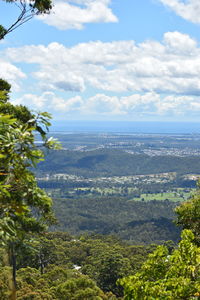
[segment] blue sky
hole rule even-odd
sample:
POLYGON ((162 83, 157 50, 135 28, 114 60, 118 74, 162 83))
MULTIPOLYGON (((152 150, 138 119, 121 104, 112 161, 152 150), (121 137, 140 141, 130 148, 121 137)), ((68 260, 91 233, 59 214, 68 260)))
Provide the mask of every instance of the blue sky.
MULTIPOLYGON (((51 15, 36 17, 11 33, 0 43, 0 76, 8 80, 12 85, 12 102, 16 104, 24 104, 37 111, 47 111, 51 112, 55 120, 118 120, 141 121, 199 121, 200 111, 200 4, 199 0, 111 0, 56 0, 51 15)), ((7 28, 16 18, 19 12, 17 6, 0 1, 0 9, 1 23, 7 28)))

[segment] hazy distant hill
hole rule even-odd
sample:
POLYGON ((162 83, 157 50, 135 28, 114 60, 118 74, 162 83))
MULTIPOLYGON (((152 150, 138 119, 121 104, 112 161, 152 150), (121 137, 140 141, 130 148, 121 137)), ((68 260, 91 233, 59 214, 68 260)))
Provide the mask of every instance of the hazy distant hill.
POLYGON ((122 176, 140 174, 150 174, 166 172, 176 172, 180 174, 186 174, 191 173, 200 174, 200 160, 198 156, 194 157, 157 156, 151 157, 147 155, 135 155, 127 153, 123 151, 110 149, 101 149, 103 150, 86 151, 86 152, 62 150, 60 151, 51 151, 46 157, 45 161, 40 163, 38 166, 38 172, 59 173, 64 173, 80 175, 88 177, 107 176, 122 176))

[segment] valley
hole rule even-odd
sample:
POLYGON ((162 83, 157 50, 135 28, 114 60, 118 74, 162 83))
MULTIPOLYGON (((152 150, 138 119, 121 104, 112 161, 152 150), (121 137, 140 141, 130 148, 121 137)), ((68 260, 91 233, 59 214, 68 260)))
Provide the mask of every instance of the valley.
POLYGON ((174 211, 176 206, 190 198, 196 192, 196 183, 200 175, 200 162, 199 157, 200 135, 183 135, 133 134, 85 133, 75 134, 69 133, 61 134, 55 133, 54 137, 60 140, 63 146, 62 150, 50 151, 46 153, 45 162, 39 163, 36 174, 39 186, 45 189, 49 196, 54 198, 54 210, 59 223, 50 230, 62 230, 74 235, 87 234, 114 234, 127 241, 131 244, 142 244, 161 243, 168 240, 179 241, 180 229, 175 226, 176 215, 174 211))

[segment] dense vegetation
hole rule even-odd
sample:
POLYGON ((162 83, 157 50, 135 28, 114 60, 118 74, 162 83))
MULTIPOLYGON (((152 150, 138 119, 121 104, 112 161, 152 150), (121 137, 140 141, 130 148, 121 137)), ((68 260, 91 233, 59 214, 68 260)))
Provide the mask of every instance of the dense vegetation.
POLYGON ((7 259, 12 267, 12 274, 10 288, 10 295, 11 299, 16 299, 16 253, 18 244, 23 244, 29 233, 38 233, 46 230, 48 224, 52 224, 54 220, 52 209, 52 200, 43 190, 38 187, 36 179, 30 168, 34 167, 43 157, 43 152, 39 149, 35 143, 34 131, 40 133, 43 143, 46 148, 53 148, 55 144, 53 140, 47 138, 46 132, 50 124, 49 119, 50 117, 48 113, 34 114, 23 105, 15 106, 9 103, 9 99, 10 85, 2 79, 0 79, 0 243, 4 251, 4 255, 7 259))
POLYGON ((125 295, 124 299, 128 300, 135 299, 139 300, 148 299, 167 299, 171 300, 176 299, 199 299, 200 295, 199 291, 200 289, 200 273, 199 268, 200 252, 200 248, 194 244, 194 234, 189 230, 184 230, 182 233, 182 239, 177 248, 170 253, 166 246, 159 246, 149 257, 142 267, 141 270, 132 276, 119 280, 119 282, 125 289, 125 295))
POLYGON ((140 244, 161 243, 168 240, 178 241, 180 236, 180 231, 173 222, 174 216, 173 210, 177 204, 170 201, 151 201, 147 202, 135 201, 126 201, 122 198, 108 197, 96 197, 98 198, 86 199, 54 199, 54 211, 59 222, 58 226, 52 228, 53 230, 57 229, 70 232, 72 234, 94 233, 107 234, 116 234, 123 239, 128 240, 132 244, 140 244))
MULTIPOLYGON (((19 244, 17 250, 17 299, 72 299, 76 300, 89 299, 116 299, 116 297, 122 296, 122 288, 117 285, 116 280, 126 275, 131 274, 138 270, 149 253, 152 252, 155 246, 130 246, 113 236, 103 236, 99 235, 87 236, 81 236, 76 239, 66 233, 47 233, 42 237, 35 236, 30 242, 28 239, 24 245, 19 244)), ((8 299, 8 288, 9 268, 4 266, 5 263, 1 260, 0 267, 0 280, 1 284, 0 289, 0 299, 8 299)))
MULTIPOLYGON (((46 299, 54 300, 65 299, 79 300, 84 299, 125 299, 130 300, 147 299, 175 299, 179 300, 186 299, 199 299, 200 278, 199 261, 200 257, 199 238, 199 197, 195 196, 191 201, 184 203, 177 208, 178 217, 177 222, 186 228, 191 228, 192 230, 185 229, 182 233, 182 239, 178 245, 168 242, 157 247, 155 245, 147 246, 128 245, 115 236, 101 235, 82 235, 78 237, 74 237, 66 233, 59 232, 51 233, 44 232, 43 235, 26 236, 23 243, 18 243, 16 249, 17 285, 17 299, 35 299, 39 300, 46 299)), ((2 246, 0 265, 0 295, 2 299, 9 299, 9 286, 10 270, 4 258, 5 250, 2 246)))

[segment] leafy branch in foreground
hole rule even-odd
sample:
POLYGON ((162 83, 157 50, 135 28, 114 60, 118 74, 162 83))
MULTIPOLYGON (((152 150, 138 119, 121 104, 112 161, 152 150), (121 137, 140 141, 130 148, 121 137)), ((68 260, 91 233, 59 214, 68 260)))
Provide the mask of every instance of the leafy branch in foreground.
POLYGON ((48 148, 57 148, 60 146, 53 140, 47 138, 48 127, 50 126, 50 115, 47 113, 40 113, 36 115, 32 114, 25 106, 14 106, 8 102, 10 87, 4 80, 0 80, 0 220, 0 229, 1 243, 5 248, 9 256, 10 263, 13 270, 13 289, 11 299, 15 299, 16 275, 16 265, 15 248, 18 243, 22 243, 28 232, 34 232, 38 233, 46 230, 48 225, 55 221, 52 211, 52 200, 43 190, 38 187, 35 176, 29 169, 36 166, 39 161, 43 160, 43 153, 41 149, 40 150, 35 142, 35 132, 39 132, 41 136, 44 146, 48 148))
POLYGON ((183 227, 185 229, 191 229, 195 236, 195 242, 199 247, 200 245, 200 181, 197 186, 197 190, 196 192, 188 201, 184 202, 176 208, 177 219, 176 224, 183 227))
POLYGON ((149 255, 149 257, 142 267, 141 271, 132 276, 118 280, 119 284, 124 287, 124 300, 131 300, 135 299, 139 300, 156 299, 171 300, 175 299, 179 300, 186 299, 199 299, 200 295, 200 248, 194 244, 194 234, 189 230, 185 229, 182 233, 182 239, 179 244, 177 249, 175 249, 170 255, 166 246, 158 246, 154 253, 149 255))
POLYGON ((52 8, 52 4, 51 0, 19 0, 21 1, 15 0, 4 0, 5 2, 14 4, 18 9, 19 13, 17 18, 8 28, 4 28, 4 26, 0 24, 0 40, 4 38, 7 34, 18 28, 20 26, 32 19, 34 16, 42 14, 48 14, 52 8))

